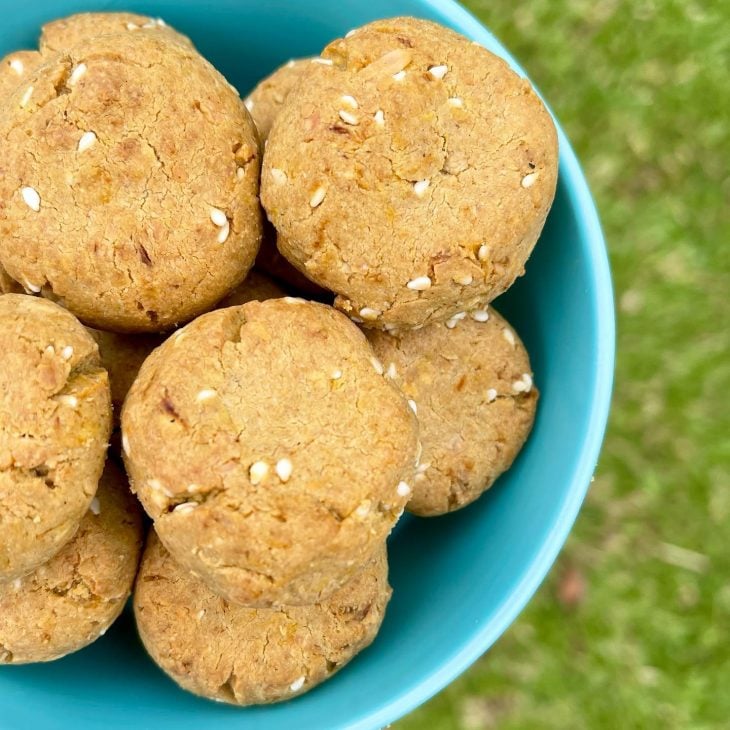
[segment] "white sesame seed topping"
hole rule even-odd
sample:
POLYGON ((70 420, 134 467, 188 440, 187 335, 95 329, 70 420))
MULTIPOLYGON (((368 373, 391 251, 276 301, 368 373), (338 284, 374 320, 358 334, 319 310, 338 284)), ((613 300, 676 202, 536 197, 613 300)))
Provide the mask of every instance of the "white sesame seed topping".
POLYGON ((254 102, 252 99, 248 98, 244 101, 245 108, 250 112, 253 110, 254 106, 254 102))
POLYGON ((128 437, 126 433, 122 433, 122 445, 123 451, 126 455, 130 456, 130 446, 128 437))
POLYGON ((95 496, 92 500, 89 508, 91 512, 95 515, 99 516, 101 509, 99 499, 95 496))
POLYGON ((127 30, 131 31, 139 29, 140 26, 137 24, 132 22, 128 22, 126 25, 127 30))
POLYGON ((483 244, 479 247, 477 256, 480 261, 484 261, 488 259, 490 253, 490 249, 488 245, 483 244))
POLYGON ((77 397, 72 395, 63 395, 59 397, 59 402, 69 407, 74 409, 78 407, 79 402, 77 397))
POLYGON ((41 522, 41 517, 38 515, 37 515, 33 517, 33 523, 38 524, 41 522))
POLYGON ((96 134, 92 131, 86 131, 81 137, 78 143, 78 151, 82 152, 89 149, 90 147, 94 145, 97 140, 96 134))
POLYGON ((397 377, 397 369, 395 363, 391 362, 388 367, 386 371, 386 375, 390 378, 392 379, 396 379, 397 377))
POLYGON ((55 354, 55 348, 53 345, 49 345, 45 348, 44 353, 50 356, 54 356, 55 354))
POLYGON ((365 500, 356 508, 355 513, 358 517, 363 518, 369 514, 371 507, 370 500, 365 500))
POLYGON ((72 86, 86 73, 87 69, 87 64, 81 63, 75 67, 69 77, 68 81, 68 85, 72 86))
POLYGON ((20 102, 20 108, 24 108, 29 102, 33 93, 34 88, 33 86, 29 86, 26 91, 23 95, 20 102))
POLYGON ((309 203, 312 208, 316 208, 322 203, 325 198, 327 192, 325 187, 320 186, 316 188, 311 197, 309 203))
POLYGON ((245 175, 245 171, 243 167, 237 167, 236 174, 237 179, 242 181, 245 175))
POLYGON ((466 312, 459 312, 452 316, 446 323, 447 328, 451 329, 455 328, 459 321, 464 319, 466 316, 466 312))
POLYGON ((397 485, 397 489, 396 489, 398 496, 403 497, 407 497, 411 492, 411 488, 406 482, 402 481, 397 485))
POLYGON ((364 307, 359 310, 360 316, 365 320, 369 320, 371 321, 377 319, 382 313, 381 311, 373 308, 368 307, 364 307))
POLYGON ((196 396, 196 402, 204 402, 213 398, 217 396, 217 391, 213 389, 202 389, 196 396))
POLYGON ((263 481, 269 473, 269 465, 263 461, 256 461, 251 466, 249 470, 249 475, 252 485, 257 485, 263 481))
POLYGON ((414 193, 419 197, 423 197, 430 184, 430 180, 421 180, 413 183, 414 193))
POLYGON ((515 337, 513 332, 509 328, 505 328, 502 332, 504 338, 508 343, 514 347, 516 343, 515 337))
POLYGON ((277 461, 275 468, 276 473, 279 478, 283 482, 287 482, 291 476, 293 469, 292 462, 288 458, 284 458, 277 461))
POLYGON ((491 388, 486 391, 487 404, 488 403, 490 403, 496 400, 497 396, 497 392, 495 388, 491 388))
POLYGON ((17 591, 20 589, 21 585, 22 582, 20 578, 15 578, 17 579, 13 580, 12 585, 14 590, 17 591))
POLYGON ((384 126, 385 121, 384 119, 384 115, 383 111, 379 109, 375 113, 373 118, 375 123, 380 126, 384 126))
POLYGON ((358 117, 350 112, 343 110, 339 110, 339 117, 347 124, 351 125, 355 125, 359 124, 358 117))
POLYGON ((145 22, 142 26, 143 29, 152 29, 157 27, 157 23, 154 20, 150 19, 149 21, 145 22))
POLYGON ((427 462, 421 464, 417 467, 416 471, 419 475, 424 473, 430 468, 431 464, 427 462))
POLYGON ((175 346, 176 346, 184 340, 187 335, 187 333, 183 330, 179 330, 173 335, 174 339, 173 341, 175 346))
POLYGON ((512 388, 515 393, 525 392, 529 389, 526 383, 522 379, 512 382, 512 388))
POLYGON ((343 373, 341 369, 336 369, 331 373, 330 378, 333 380, 338 380, 342 377, 343 373))
POLYGON ((288 179, 287 175, 283 169, 277 168, 271 168, 270 173, 272 178, 275 183, 280 185, 286 183, 288 179))
POLYGON ((217 208, 214 207, 210 209, 210 216, 211 220, 215 225, 220 227, 225 226, 228 220, 225 212, 217 208))
POLYGON ((40 210, 41 199, 39 194, 34 188, 25 186, 21 190, 21 194, 24 201, 28 207, 36 213, 40 210))
POLYGON ((448 67, 445 65, 437 65, 429 68, 428 73, 435 79, 442 80, 448 71, 448 67))
POLYGON ((42 288, 42 287, 31 283, 26 280, 23 285, 26 291, 28 291, 34 293, 40 293, 42 288))
POLYGON ((533 384, 533 380, 531 375, 528 373, 524 373, 522 376, 522 380, 524 383, 526 387, 526 392, 529 392, 532 388, 533 384))
POLYGON ((418 412, 418 408, 417 405, 415 401, 411 399, 408 400, 408 405, 411 409, 416 416, 418 412))
POLYGON ((306 303, 306 300, 302 298, 298 297, 295 297, 287 296, 283 298, 285 302, 291 304, 306 303))
POLYGON ((341 101, 348 106, 354 109, 358 109, 358 103, 354 97, 350 95, 344 95, 341 97, 341 101))
POLYGON ((178 505, 174 507, 173 512, 182 513, 187 513, 191 512, 198 507, 198 502, 186 502, 178 505))
POLYGON ((345 34, 345 38, 349 38, 353 36, 357 31, 357 29, 352 29, 345 34))
POLYGON ((201 610, 197 612, 196 617, 198 621, 202 620, 205 615, 206 612, 205 609, 201 609, 201 610))
POLYGON ((305 681, 305 677, 301 676, 293 682, 290 686, 290 690, 293 692, 297 692, 303 688, 305 681))
POLYGON ((187 486, 186 491, 191 494, 197 493, 199 491, 199 487, 197 484, 193 483, 187 486))
POLYGON ((23 62, 19 59, 12 59, 9 63, 10 68, 19 76, 24 73, 24 66, 23 62))
POLYGON ((396 81, 400 82, 401 81, 405 78, 406 74, 406 70, 402 70, 392 75, 392 78, 396 81))
POLYGON ((217 243, 221 244, 225 243, 229 236, 230 232, 230 222, 226 220, 226 223, 221 227, 219 232, 217 236, 217 243))
POLYGON ((459 97, 450 97, 448 100, 448 104, 453 107, 456 108, 462 108, 463 106, 463 100, 459 97))
POLYGON ((406 286, 411 290, 420 291, 424 291, 430 288, 432 283, 430 277, 426 276, 419 276, 409 281, 406 286))
POLYGON ((539 172, 533 172, 524 176, 521 181, 521 186, 524 188, 530 188, 536 181, 539 175, 539 172))
POLYGON ((167 25, 163 18, 158 18, 157 17, 156 22, 159 27, 166 27, 167 25))
POLYGON ((371 363, 376 372, 380 375, 384 375, 384 369, 382 364, 379 359, 375 357, 371 357, 371 363))
POLYGON ((74 353, 74 348, 71 346, 66 346, 61 350, 61 355, 64 360, 70 360, 74 353))
POLYGON ((473 280, 473 276, 468 274, 454 277, 454 282, 461 285, 466 286, 472 284, 473 280))
POLYGON ((476 310, 471 313, 471 318, 476 321, 482 323, 488 321, 489 317, 489 313, 487 309, 482 309, 480 310, 476 310))
POLYGON ((331 59, 327 59, 319 57, 312 59, 312 62, 324 65, 331 66, 333 65, 333 61, 331 59))

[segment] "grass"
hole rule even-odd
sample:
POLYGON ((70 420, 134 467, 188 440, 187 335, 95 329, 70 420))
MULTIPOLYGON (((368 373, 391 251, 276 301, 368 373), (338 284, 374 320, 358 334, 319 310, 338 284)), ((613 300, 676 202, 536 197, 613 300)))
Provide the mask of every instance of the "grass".
POLYGON ((559 117, 581 158, 601 212, 614 272, 618 314, 618 366, 613 411, 595 483, 566 548, 532 603, 504 637, 465 675, 422 708, 396 725, 399 730, 566 730, 590 728, 711 730, 730 727, 730 417, 730 334, 728 295, 730 291, 730 100, 726 65, 730 54, 730 4, 717 1, 643 0, 472 0, 466 4, 520 59, 559 117))

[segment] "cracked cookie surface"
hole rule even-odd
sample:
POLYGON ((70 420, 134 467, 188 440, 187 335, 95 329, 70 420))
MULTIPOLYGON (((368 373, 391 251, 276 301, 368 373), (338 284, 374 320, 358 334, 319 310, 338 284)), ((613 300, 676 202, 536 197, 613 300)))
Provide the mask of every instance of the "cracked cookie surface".
POLYGON ((199 575, 216 592, 235 603, 260 607, 309 604, 325 598, 352 576, 375 552, 391 530, 406 503, 415 460, 417 421, 399 390, 386 379, 363 334, 342 315, 330 307, 287 297, 230 308, 204 315, 174 335, 145 362, 129 394, 122 415, 125 458, 133 489, 156 524, 159 538, 183 566, 199 575))
POLYGON ((294 93, 289 94, 269 134, 262 175, 262 203, 279 233, 278 247, 308 277, 339 295, 334 305, 371 327, 410 326, 446 320, 458 311, 475 309, 507 289, 521 272, 541 230, 555 192, 557 169, 557 139, 553 121, 527 80, 520 78, 504 61, 452 31, 423 20, 399 18, 374 22, 325 47, 321 58, 307 67, 294 93))
POLYGON ((0 264, 27 290, 52 296, 91 326, 118 331, 159 331, 208 310, 242 281, 253 262, 261 237, 261 214, 258 199, 259 152, 255 127, 237 94, 214 68, 193 50, 158 33, 130 33, 98 37, 53 57, 29 75, 9 97, 7 109, 0 113, 0 143, 3 149, 0 180, 0 264))
POLYGON ((101 636, 120 614, 131 591, 141 552, 143 535, 141 513, 138 504, 129 491, 124 475, 110 461, 105 469, 97 494, 73 539, 56 555, 29 575, 0 585, 0 663, 18 664, 53 660, 87 646, 101 636))
POLYGON ((23 295, 8 294, 0 298, 0 580, 9 580, 23 576, 56 554, 74 535, 95 494, 104 463, 111 422, 111 411, 108 375, 101 366, 97 345, 81 324, 69 313, 51 302, 23 295))
POLYGON ((372 560, 327 600, 316 605, 275 609, 253 609, 227 603, 174 561, 155 534, 151 531, 135 587, 134 604, 139 633, 147 650, 159 666, 184 688, 199 695, 237 705, 268 703, 285 700, 309 690, 336 672, 373 641, 381 624, 391 593, 387 578, 386 548, 382 545, 372 560))
POLYGON ((432 324, 420 330, 394 333, 368 331, 368 337, 385 370, 401 388, 416 412, 420 425, 421 456, 413 482, 413 494, 407 510, 422 516, 437 516, 463 507, 477 499, 513 462, 528 436, 533 424, 538 397, 527 352, 509 324, 491 307, 466 316, 462 313, 445 324, 432 324))

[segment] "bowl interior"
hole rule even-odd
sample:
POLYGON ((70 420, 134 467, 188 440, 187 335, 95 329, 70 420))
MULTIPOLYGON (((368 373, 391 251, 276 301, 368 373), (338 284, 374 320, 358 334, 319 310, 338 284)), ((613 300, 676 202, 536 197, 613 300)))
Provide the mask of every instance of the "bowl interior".
MULTIPOLYGON (((297 700, 272 707, 241 710, 197 699, 177 689, 147 658, 137 638, 129 610, 101 641, 81 652, 52 664, 0 669, 0 684, 5 728, 99 727, 218 728, 325 730, 337 728, 380 728, 427 699, 483 653, 516 616, 539 584, 564 541, 579 508, 598 455, 610 398, 614 341, 611 286, 602 238, 592 201, 572 151, 561 132, 561 169, 556 203, 525 275, 497 304, 523 338, 530 352, 541 397, 534 433, 513 468, 474 506, 445 518, 424 521, 407 516, 391 539, 391 580, 395 592, 383 629, 375 644, 329 682, 297 700)), ((290 57, 316 54, 330 40, 373 18, 407 14, 430 18, 456 28, 511 61, 505 51, 468 13, 449 0, 370 0, 366 3, 220 0, 213 4, 196 0, 135 2, 37 0, 18 11, 15 3, 1 0, 0 55, 22 47, 33 47, 41 22, 77 11, 127 9, 160 16, 191 37, 197 46, 244 95, 254 83, 290 57)))

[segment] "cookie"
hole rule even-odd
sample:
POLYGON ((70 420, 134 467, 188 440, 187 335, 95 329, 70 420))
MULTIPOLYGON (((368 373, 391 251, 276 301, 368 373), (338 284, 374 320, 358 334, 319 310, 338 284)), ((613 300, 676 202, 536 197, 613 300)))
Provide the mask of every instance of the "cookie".
POLYGON ((39 42, 40 52, 46 55, 66 51, 89 39, 109 34, 152 32, 161 33, 171 40, 192 47, 190 39, 169 27, 162 19, 129 13, 81 13, 52 21, 43 26, 39 42))
POLYGON ((156 536, 151 531, 135 588, 134 605, 139 633, 146 648, 156 663, 182 687, 198 695, 231 704, 246 705, 277 702, 304 693, 334 674, 371 643, 379 630, 391 593, 387 578, 387 560, 385 547, 381 546, 372 560, 330 598, 319 604, 278 609, 253 609, 227 603, 175 562, 156 536))
POLYGON ((110 462, 106 468, 97 493, 74 538, 56 555, 29 575, 0 585, 0 663, 19 664, 54 660, 85 647, 104 634, 121 612, 131 592, 142 548, 142 521, 139 506, 130 493, 123 474, 110 462))
POLYGON ((21 577, 52 557, 73 537, 95 494, 104 463, 111 422, 111 408, 108 376, 101 366, 97 345, 88 333, 72 315, 51 302, 22 295, 8 294, 0 297, 0 351, 3 357, 0 372, 0 581, 21 577))
POLYGON ((470 317, 461 313, 445 324, 435 323, 417 331, 386 333, 370 330, 368 337, 386 372, 402 389, 418 416, 422 450, 408 510, 422 516, 435 516, 456 510, 472 502, 491 486, 498 476, 509 468, 528 436, 534 420, 538 397, 527 352, 512 328, 493 308, 473 312, 470 317))
POLYGON ((261 197, 268 216, 279 232, 278 247, 285 257, 315 282, 339 294, 334 305, 369 327, 407 327, 446 320, 459 311, 476 309, 506 290, 524 270, 524 265, 540 233, 555 192, 558 159, 557 136, 551 117, 527 80, 519 77, 504 61, 449 29, 415 18, 398 18, 374 22, 324 48, 320 62, 309 64, 295 92, 288 96, 270 132, 263 165, 261 197))
POLYGON ((289 94, 299 83, 304 71, 314 60, 309 58, 302 59, 292 59, 261 81, 244 101, 255 123, 262 143, 266 141, 274 121, 289 94))
POLYGON ((3 148, 4 175, 0 176, 0 261, 9 275, 27 289, 54 297, 88 325, 115 331, 161 331, 209 309, 243 280, 255 258, 261 235, 261 214, 258 199, 258 143, 254 125, 237 94, 217 71, 193 50, 166 38, 162 33, 129 33, 94 38, 44 64, 11 94, 8 108, 0 116, 0 142, 3 148))
POLYGON ((200 317, 158 348, 145 362, 121 413, 125 459, 133 490, 155 522, 157 534, 179 563, 198 574, 216 593, 233 602, 254 607, 309 604, 324 600, 340 587, 375 553, 394 525, 407 501, 416 452, 417 422, 400 391, 387 379, 362 333, 341 314, 327 306, 286 297, 219 310, 200 317))
POLYGON ((248 275, 242 284, 239 286, 219 303, 217 309, 241 305, 254 300, 262 301, 284 297, 285 293, 280 287, 265 275, 253 269, 248 275))

